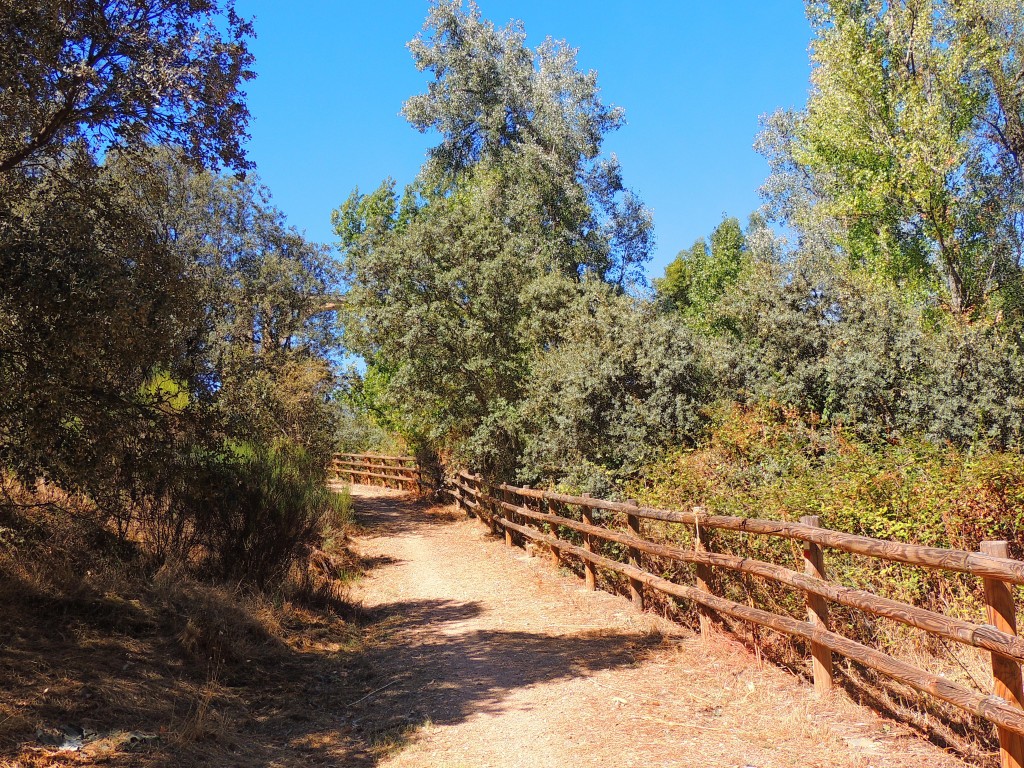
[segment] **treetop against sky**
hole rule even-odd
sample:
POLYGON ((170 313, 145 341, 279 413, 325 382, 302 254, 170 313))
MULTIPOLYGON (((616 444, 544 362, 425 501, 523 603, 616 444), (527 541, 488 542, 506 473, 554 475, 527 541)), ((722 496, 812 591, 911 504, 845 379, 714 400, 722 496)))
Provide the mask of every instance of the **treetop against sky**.
MULTIPOLYGON (((642 6, 608 1, 479 0, 482 15, 500 26, 520 18, 533 47, 549 36, 577 47, 580 67, 598 71, 603 100, 626 109, 626 126, 608 136, 604 149, 619 156, 627 183, 654 212, 657 244, 648 273, 657 277, 678 251, 715 226, 725 212, 743 218, 761 203, 756 191, 768 173, 767 163, 752 150, 760 116, 781 107, 801 107, 806 100, 809 70, 807 48, 811 32, 800 1, 702 3, 652 2, 642 6)), ((428 76, 417 71, 406 45, 420 29, 428 11, 427 0, 403 0, 382 4, 301 0, 286 4, 263 0, 238 0, 238 12, 255 18, 257 38, 252 44, 258 78, 247 85, 252 116, 249 155, 290 221, 318 241, 333 242, 330 214, 356 185, 368 192, 390 175, 401 185, 412 180, 437 136, 420 134, 399 114, 404 101, 425 89, 428 76)))

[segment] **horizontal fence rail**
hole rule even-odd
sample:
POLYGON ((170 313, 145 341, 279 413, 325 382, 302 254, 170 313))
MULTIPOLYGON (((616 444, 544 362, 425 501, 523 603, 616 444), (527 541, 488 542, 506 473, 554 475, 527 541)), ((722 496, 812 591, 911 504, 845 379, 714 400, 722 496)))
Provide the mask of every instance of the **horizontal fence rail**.
POLYGON ((1012 585, 1024 584, 1024 563, 1008 557, 1006 542, 983 542, 981 552, 959 551, 888 541, 821 528, 815 516, 796 522, 711 515, 700 509, 684 512, 642 507, 632 502, 617 502, 489 482, 463 470, 444 489, 466 511, 479 518, 512 547, 517 537, 546 546, 556 567, 572 556, 581 563, 588 588, 596 589, 596 567, 620 574, 628 581, 630 598, 642 610, 645 588, 695 603, 701 613, 701 632, 707 632, 713 615, 727 616, 808 641, 816 691, 823 693, 832 687, 832 653, 836 653, 903 684, 996 724, 1003 766, 1018 768, 1024 764, 1024 715, 1021 676, 1024 639, 1017 636, 1012 585), (825 549, 978 577, 983 582, 987 615, 985 623, 968 621, 828 581, 824 567, 825 549), (832 602, 902 623, 940 638, 979 648, 991 654, 994 685, 992 693, 982 694, 830 630, 827 604, 832 602), (791 588, 805 595, 807 621, 736 602, 713 593, 708 581, 714 568, 749 575, 791 588), (711 551, 707 532, 717 530, 784 538, 802 542, 805 572, 751 558, 711 551), (642 519, 686 525, 694 536, 692 549, 650 540, 640 535, 642 519), (643 568, 643 554, 692 565, 696 572, 695 585, 677 583, 643 568), (619 545, 620 559, 598 551, 600 541, 619 545), (606 523, 625 523, 614 528, 597 523, 597 512, 614 513, 606 523), (574 533, 576 544, 564 538, 574 533))
POLYGON ((432 487, 424 479, 424 474, 415 457, 409 456, 392 456, 376 454, 362 454, 338 453, 333 456, 329 470, 331 474, 340 479, 354 483, 376 485, 414 491, 432 487))

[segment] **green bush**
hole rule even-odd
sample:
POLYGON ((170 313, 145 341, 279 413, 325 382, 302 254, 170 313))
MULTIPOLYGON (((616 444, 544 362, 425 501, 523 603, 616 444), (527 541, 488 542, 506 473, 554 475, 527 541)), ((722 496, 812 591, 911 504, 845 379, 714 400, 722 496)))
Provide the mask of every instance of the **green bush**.
POLYGON ((659 313, 654 306, 609 292, 596 292, 566 316, 562 340, 536 359, 521 409, 525 445, 521 479, 563 481, 575 488, 602 495, 614 492, 616 479, 630 474, 659 454, 665 447, 682 444, 695 445, 707 421, 703 410, 713 397, 712 377, 694 337, 678 315, 659 313))
MULTIPOLYGON (((687 509, 700 504, 711 513, 797 521, 803 515, 818 515, 822 526, 872 537, 976 552, 982 539, 1008 539, 1013 557, 1024 556, 1024 457, 1020 453, 985 450, 964 451, 919 438, 875 446, 850 429, 809 424, 795 411, 773 406, 750 408, 733 406, 717 412, 708 442, 698 449, 673 452, 644 469, 643 478, 627 487, 628 494, 652 506, 687 509)), ((975 621, 982 621, 980 580, 828 551, 826 561, 831 580, 975 621)), ((713 548, 802 569, 800 549, 788 540, 714 531, 713 548)), ((803 616, 802 602, 787 590, 768 583, 735 577, 717 571, 722 594, 745 603, 752 596, 756 603, 803 616)), ((906 649, 906 630, 838 607, 835 626, 846 635, 897 652, 906 649)), ((690 545, 692 532, 685 526, 663 525, 655 533, 661 537, 690 545)), ((929 645, 923 633, 915 643, 929 645)))
POLYGON ((304 547, 314 541, 325 516, 338 511, 326 486, 324 468, 302 448, 294 444, 279 443, 273 446, 243 444, 236 447, 223 465, 224 477, 218 502, 208 510, 210 527, 206 529, 209 563, 222 578, 252 581, 261 586, 283 576, 293 559, 300 555, 304 547))
POLYGON ((271 446, 249 443, 233 443, 213 452, 193 449, 179 458, 178 481, 166 487, 162 496, 149 498, 136 507, 137 527, 144 541, 158 557, 191 563, 215 578, 266 587, 280 580, 294 561, 303 556, 325 528, 337 526, 350 518, 351 507, 344 497, 327 489, 325 468, 300 445, 283 441, 271 446))
POLYGON ((756 262, 715 308, 717 325, 730 330, 711 342, 711 355, 724 399, 746 404, 777 402, 830 424, 853 428, 858 436, 876 444, 922 434, 938 444, 951 443, 965 449, 977 443, 1000 449, 1020 446, 1024 433, 1024 354, 1019 331, 1006 323, 982 317, 971 320, 951 316, 872 281, 869 276, 844 268, 834 256, 803 255, 790 262, 756 262))

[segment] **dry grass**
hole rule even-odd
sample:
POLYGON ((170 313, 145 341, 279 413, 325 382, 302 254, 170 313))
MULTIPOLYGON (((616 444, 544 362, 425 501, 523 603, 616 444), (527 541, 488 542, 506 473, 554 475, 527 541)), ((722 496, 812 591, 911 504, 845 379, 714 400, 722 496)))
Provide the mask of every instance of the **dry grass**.
POLYGON ((366 743, 330 732, 334 709, 362 689, 369 670, 362 656, 366 632, 359 614, 346 601, 353 557, 344 550, 345 531, 332 530, 333 547, 318 549, 271 594, 197 580, 185 568, 166 563, 158 567, 139 548, 111 536, 88 506, 50 489, 14 494, 8 485, 7 503, 0 508, 0 613, 0 765, 20 768, 75 765, 146 766, 255 765, 305 766, 368 755, 366 743), (61 745, 79 748, 62 752, 61 745))

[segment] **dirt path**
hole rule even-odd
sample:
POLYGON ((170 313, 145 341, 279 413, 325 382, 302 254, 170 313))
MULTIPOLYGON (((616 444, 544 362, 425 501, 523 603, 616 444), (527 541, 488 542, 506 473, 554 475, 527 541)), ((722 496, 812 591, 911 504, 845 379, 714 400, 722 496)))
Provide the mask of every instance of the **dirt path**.
POLYGON ((830 702, 815 702, 807 685, 779 669, 759 666, 751 653, 725 636, 705 643, 687 630, 648 614, 636 614, 626 600, 604 593, 588 593, 574 576, 555 573, 548 559, 507 548, 478 522, 464 517, 452 507, 427 509, 396 492, 356 486, 356 506, 364 531, 355 544, 370 569, 355 594, 376 616, 385 617, 382 642, 374 653, 372 690, 345 713, 345 723, 372 743, 375 764, 392 768, 488 768, 612 765, 621 767, 774 766, 953 766, 962 764, 898 724, 885 721, 838 695, 830 702))

